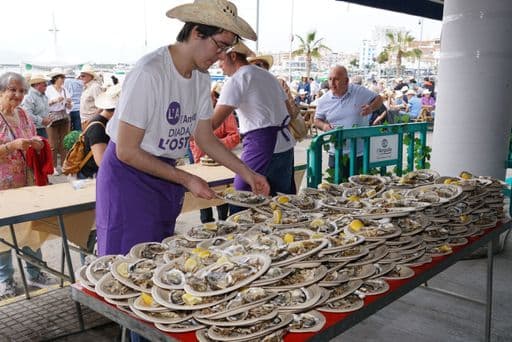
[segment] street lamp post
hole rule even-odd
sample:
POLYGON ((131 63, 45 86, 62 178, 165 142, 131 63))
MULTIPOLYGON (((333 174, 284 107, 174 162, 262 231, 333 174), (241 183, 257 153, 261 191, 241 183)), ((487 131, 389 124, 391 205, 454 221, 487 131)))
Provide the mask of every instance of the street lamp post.
POLYGON ((291 84, 292 80, 292 51, 293 45, 292 47, 293 41, 293 31, 294 11, 294 0, 291 0, 291 17, 290 36, 290 41, 289 60, 289 81, 291 84))
MULTIPOLYGON (((420 48, 422 40, 423 30, 423 18, 420 18, 418 22, 418 23, 420 26, 420 36, 418 48, 420 48)), ((417 70, 417 74, 415 78, 418 80, 421 70, 421 56, 418 57, 417 70)))

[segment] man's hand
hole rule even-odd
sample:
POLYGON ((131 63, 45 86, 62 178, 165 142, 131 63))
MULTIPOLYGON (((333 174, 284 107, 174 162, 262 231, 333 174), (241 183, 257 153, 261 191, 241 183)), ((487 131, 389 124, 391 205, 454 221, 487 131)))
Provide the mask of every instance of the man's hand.
POLYGON ((208 183, 199 177, 193 175, 189 175, 185 184, 182 184, 195 196, 201 198, 208 199, 212 199, 215 197, 215 193, 208 185, 208 183))
POLYGON ((362 106, 361 105, 361 110, 360 115, 364 116, 368 115, 372 113, 371 106, 367 104, 366 104, 362 106))
POLYGON ((52 121, 50 117, 48 116, 44 117, 43 116, 42 122, 41 122, 43 126, 48 126, 51 122, 52 124, 52 121))
POLYGON ((246 181, 251 187, 252 191, 256 194, 261 194, 267 196, 269 195, 270 191, 270 186, 267 181, 267 180, 263 175, 253 172, 251 172, 251 174, 246 181))

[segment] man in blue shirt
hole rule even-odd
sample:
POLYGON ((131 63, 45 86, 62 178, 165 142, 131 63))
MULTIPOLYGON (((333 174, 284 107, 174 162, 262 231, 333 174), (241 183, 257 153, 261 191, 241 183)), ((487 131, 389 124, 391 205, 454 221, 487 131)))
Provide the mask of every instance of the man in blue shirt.
POLYGON ((75 78, 74 72, 71 70, 67 70, 64 85, 65 89, 71 94, 71 98, 73 105, 71 112, 70 111, 71 131, 76 130, 81 131, 80 108, 80 100, 83 89, 83 83, 75 78))
MULTIPOLYGON (((350 84, 346 68, 338 65, 331 68, 329 75, 329 91, 319 99, 315 116, 315 126, 324 131, 328 131, 338 127, 343 127, 348 128, 365 126, 369 126, 369 119, 368 115, 379 108, 383 102, 381 97, 372 91, 362 86, 350 84)), ((329 154, 329 167, 334 167, 334 155, 332 150, 329 154)), ((348 167, 342 167, 344 178, 348 177, 348 167)), ((357 146, 358 155, 362 154, 362 143, 357 146)), ((357 164, 362 164, 362 157, 358 157, 357 164)), ((348 147, 344 146, 344 154, 349 152, 348 147)))
POLYGON ((421 99, 416 96, 416 92, 414 90, 410 89, 406 93, 408 100, 407 108, 407 112, 399 112, 402 114, 408 114, 411 120, 413 120, 417 118, 420 113, 422 108, 421 99))

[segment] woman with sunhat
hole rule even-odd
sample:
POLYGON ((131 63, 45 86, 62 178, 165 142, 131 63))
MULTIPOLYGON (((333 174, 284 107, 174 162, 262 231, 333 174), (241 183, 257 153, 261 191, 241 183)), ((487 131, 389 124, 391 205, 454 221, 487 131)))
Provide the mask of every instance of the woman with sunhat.
POLYGON ((97 178, 96 222, 99 254, 126 254, 134 244, 150 241, 160 241, 174 232, 175 220, 180 212, 185 190, 190 191, 194 196, 207 199, 214 199, 215 193, 203 179, 176 168, 175 160, 184 156, 187 150, 189 137, 193 135, 198 146, 216 161, 226 166, 246 180, 254 192, 268 194, 269 186, 265 178, 247 167, 214 136, 210 119, 213 109, 210 97, 210 80, 207 69, 241 37, 256 40, 256 34, 246 22, 238 16, 236 6, 227 0, 197 0, 193 3, 178 6, 168 11, 167 16, 185 22, 174 44, 162 47, 140 59, 124 81, 122 92, 115 114, 106 127, 111 139, 104 154, 97 178))

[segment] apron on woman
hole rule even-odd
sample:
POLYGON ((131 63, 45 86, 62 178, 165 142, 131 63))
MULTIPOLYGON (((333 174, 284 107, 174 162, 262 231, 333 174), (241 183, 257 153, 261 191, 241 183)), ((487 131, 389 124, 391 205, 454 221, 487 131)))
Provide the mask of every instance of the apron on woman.
MULTIPOLYGON (((103 208, 97 212, 96 223, 99 255, 114 254, 126 254, 137 243, 154 241, 159 242, 174 233, 176 219, 181 210, 185 191, 182 185, 174 183, 155 177, 131 167, 118 159, 115 152, 116 147, 114 143, 110 141, 105 152, 99 172, 102 175, 97 178, 96 201, 96 208, 103 208)), ((158 157, 169 165, 176 166, 173 159, 158 157)))

